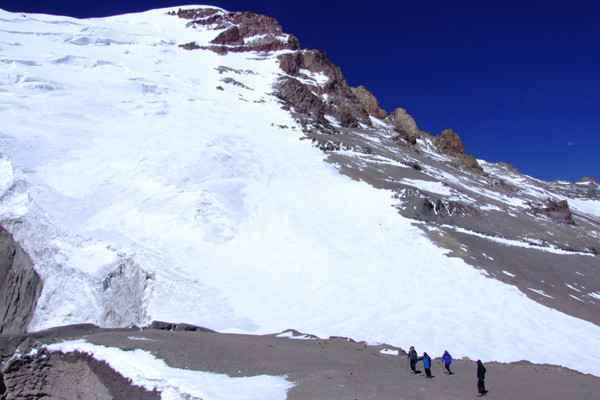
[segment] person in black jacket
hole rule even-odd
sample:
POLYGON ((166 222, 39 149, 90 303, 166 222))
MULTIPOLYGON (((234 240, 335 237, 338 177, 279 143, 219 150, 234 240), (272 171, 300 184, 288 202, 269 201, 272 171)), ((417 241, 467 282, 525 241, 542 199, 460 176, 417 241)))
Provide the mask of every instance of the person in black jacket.
POLYGON ((488 392, 485 388, 484 382, 485 378, 486 369, 483 365, 481 361, 482 360, 477 360, 477 373, 478 383, 477 383, 479 395, 477 396, 485 396, 488 392))
POLYGON ((415 346, 411 346, 407 358, 409 359, 411 372, 412 374, 416 374, 416 364, 418 359, 418 355, 414 347, 415 346))

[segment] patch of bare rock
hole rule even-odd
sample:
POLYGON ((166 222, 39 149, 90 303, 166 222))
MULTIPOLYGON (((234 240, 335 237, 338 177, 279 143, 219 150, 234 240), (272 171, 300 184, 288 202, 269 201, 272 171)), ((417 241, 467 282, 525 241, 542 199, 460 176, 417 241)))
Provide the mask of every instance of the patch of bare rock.
POLYGON ((218 9, 202 8, 200 9, 181 9, 170 14, 190 21, 186 26, 193 28, 200 26, 215 30, 223 30, 210 42, 211 46, 201 46, 194 42, 184 44, 180 46, 186 50, 202 49, 211 50, 219 54, 224 54, 231 52, 261 51, 265 52, 288 49, 293 50, 299 49, 298 39, 293 35, 285 35, 275 18, 249 12, 225 12, 218 9))
POLYGON ((34 269, 30 258, 21 247, 5 229, 0 226, 0 334, 23 332, 30 321, 42 289, 42 281, 34 269))

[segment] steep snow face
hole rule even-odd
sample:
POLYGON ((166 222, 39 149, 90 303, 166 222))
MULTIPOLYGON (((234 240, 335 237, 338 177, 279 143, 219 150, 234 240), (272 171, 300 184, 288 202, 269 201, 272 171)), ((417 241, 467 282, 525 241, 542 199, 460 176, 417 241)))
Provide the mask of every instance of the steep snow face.
MULTIPOLYGON (((283 74, 275 57, 282 52, 217 54, 206 50, 186 51, 177 45, 187 43, 208 44, 220 31, 186 28, 186 21, 159 10, 139 14, 91 20, 0 12, 0 110, 2 119, 0 153, 0 221, 30 256, 44 285, 29 331, 71 323, 90 322, 105 326, 143 324, 155 319, 196 324, 227 332, 273 333, 292 328, 323 337, 341 335, 374 342, 386 342, 405 347, 411 345, 435 355, 448 348, 453 355, 501 361, 527 360, 557 364, 600 375, 600 327, 534 303, 514 287, 490 279, 458 258, 450 258, 393 207, 392 193, 343 176, 307 141, 301 141, 301 129, 271 94, 274 81, 283 74)), ((430 184, 431 191, 448 191, 440 185, 430 184)), ((316 75, 315 82, 325 82, 328 78, 316 75)))

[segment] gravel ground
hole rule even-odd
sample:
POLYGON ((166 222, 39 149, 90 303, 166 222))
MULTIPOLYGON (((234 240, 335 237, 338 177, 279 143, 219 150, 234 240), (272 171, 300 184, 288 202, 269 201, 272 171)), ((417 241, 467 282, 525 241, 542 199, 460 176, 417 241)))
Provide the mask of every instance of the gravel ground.
MULTIPOLYGON (((477 396, 476 362, 471 360, 454 360, 451 366, 454 375, 445 375, 442 361, 438 358, 433 360, 432 366, 433 380, 409 373, 405 354, 402 350, 400 356, 381 353, 384 348, 395 349, 389 346, 360 344, 344 338, 302 340, 269 336, 259 336, 185 331, 145 330, 133 332, 105 332, 89 335, 86 340, 98 344, 120 347, 124 349, 143 348, 163 359, 173 367, 224 373, 233 376, 250 376, 260 374, 285 375, 296 384, 288 393, 288 400, 311 399, 396 399, 463 399, 477 396), (150 340, 132 340, 128 337, 139 336, 150 340)), ((487 363, 486 387, 489 391, 487 398, 508 399, 597 399, 600 392, 600 378, 549 365, 537 365, 526 362, 508 363, 487 363)), ((420 352, 427 349, 416 349, 420 352)))

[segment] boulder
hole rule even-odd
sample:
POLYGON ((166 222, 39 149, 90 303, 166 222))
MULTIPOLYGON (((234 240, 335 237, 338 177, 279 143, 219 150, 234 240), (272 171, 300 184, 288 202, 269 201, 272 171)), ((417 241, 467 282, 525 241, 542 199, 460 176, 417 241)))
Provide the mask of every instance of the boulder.
POLYGON ((458 164, 457 166, 477 173, 482 173, 483 171, 482 167, 478 164, 477 160, 471 155, 466 154, 463 143, 458 134, 451 129, 447 129, 443 131, 442 135, 433 137, 433 142, 440 152, 455 158, 458 164))

